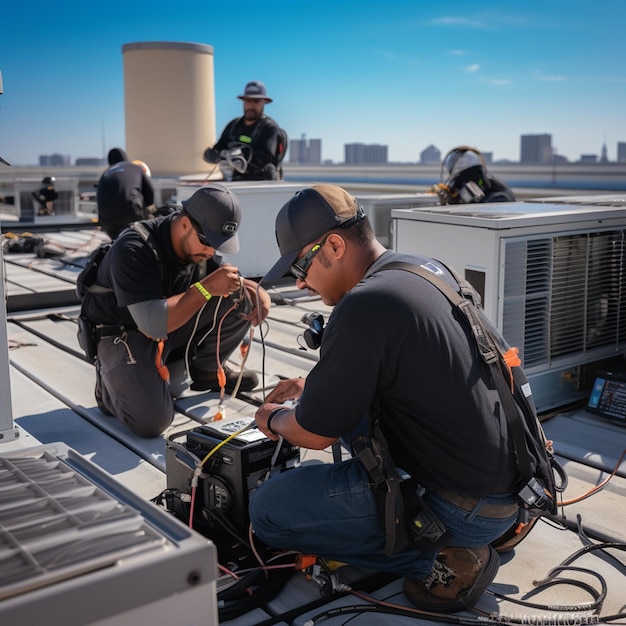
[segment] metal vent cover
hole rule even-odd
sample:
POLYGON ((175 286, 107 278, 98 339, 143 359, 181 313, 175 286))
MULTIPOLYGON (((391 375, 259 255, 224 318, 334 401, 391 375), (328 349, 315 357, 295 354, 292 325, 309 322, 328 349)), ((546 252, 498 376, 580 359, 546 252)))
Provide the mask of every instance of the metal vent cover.
POLYGON ((589 231, 569 234, 514 239, 505 241, 505 267, 503 311, 503 333, 509 343, 520 348, 525 369, 530 371, 560 365, 579 364, 591 358, 595 359, 612 356, 626 349, 626 267, 625 250, 626 229, 589 231))

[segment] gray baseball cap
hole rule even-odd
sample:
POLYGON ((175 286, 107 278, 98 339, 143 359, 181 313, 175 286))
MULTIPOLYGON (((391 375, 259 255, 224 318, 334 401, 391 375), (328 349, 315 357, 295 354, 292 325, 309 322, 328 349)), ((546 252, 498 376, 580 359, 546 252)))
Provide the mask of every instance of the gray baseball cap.
POLYGON ((299 191, 283 206, 276 218, 275 233, 281 256, 263 278, 264 283, 283 277, 306 245, 316 240, 330 230, 345 227, 365 217, 364 209, 353 196, 340 187, 328 184, 320 184, 299 191))
POLYGON ((240 205, 237 197, 230 189, 218 183, 213 183, 199 189, 187 200, 182 202, 183 209, 201 228, 206 238, 212 247, 223 253, 235 253, 239 251, 239 241, 237 233, 242 217, 240 205))

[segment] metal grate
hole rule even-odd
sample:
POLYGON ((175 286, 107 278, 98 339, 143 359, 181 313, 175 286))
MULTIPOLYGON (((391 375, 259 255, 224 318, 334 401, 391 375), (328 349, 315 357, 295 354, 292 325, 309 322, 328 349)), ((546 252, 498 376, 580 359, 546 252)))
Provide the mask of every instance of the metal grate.
POLYGON ((626 230, 610 230, 507 241, 506 245, 503 314, 503 333, 508 342, 519 347, 526 368, 550 367, 555 361, 573 364, 581 363, 589 357, 598 358, 612 355, 626 348, 626 230))
POLYGON ((147 524, 138 512, 112 498, 46 451, 32 456, 0 457, 0 600, 92 571, 112 566, 122 558, 162 548, 167 541, 147 524))

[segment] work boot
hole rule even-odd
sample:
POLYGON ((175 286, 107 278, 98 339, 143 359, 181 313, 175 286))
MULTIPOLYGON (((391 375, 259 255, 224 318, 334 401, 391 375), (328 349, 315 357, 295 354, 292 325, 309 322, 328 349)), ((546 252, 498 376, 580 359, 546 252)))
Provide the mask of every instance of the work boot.
POLYGON ((430 575, 423 580, 405 579, 403 589, 405 595, 418 609, 441 613, 450 613, 472 608, 496 576, 499 566, 499 557, 493 547, 488 545, 477 548, 448 547, 441 550, 437 556, 430 575))
MULTIPOLYGON (((208 372, 192 371, 191 375, 193 380, 190 388, 195 391, 203 391, 212 390, 216 392, 220 390, 217 374, 217 372, 208 372)), ((243 370, 238 391, 252 391, 258 384, 258 376, 254 371, 248 370, 243 370)), ((239 372, 234 372, 227 368, 223 368, 226 376, 225 392, 231 394, 235 388, 239 376, 239 372)))

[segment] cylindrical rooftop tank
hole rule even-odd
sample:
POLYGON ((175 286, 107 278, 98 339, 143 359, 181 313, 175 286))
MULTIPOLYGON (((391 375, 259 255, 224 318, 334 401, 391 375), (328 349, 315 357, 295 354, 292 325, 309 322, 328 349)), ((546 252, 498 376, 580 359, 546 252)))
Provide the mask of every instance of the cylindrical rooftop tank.
POLYGON ((150 168, 153 176, 176 176, 207 171, 210 167, 202 158, 205 149, 216 142, 215 121, 214 68, 213 47, 205 44, 172 42, 139 42, 123 44, 126 151, 131 159, 143 160, 150 168))

